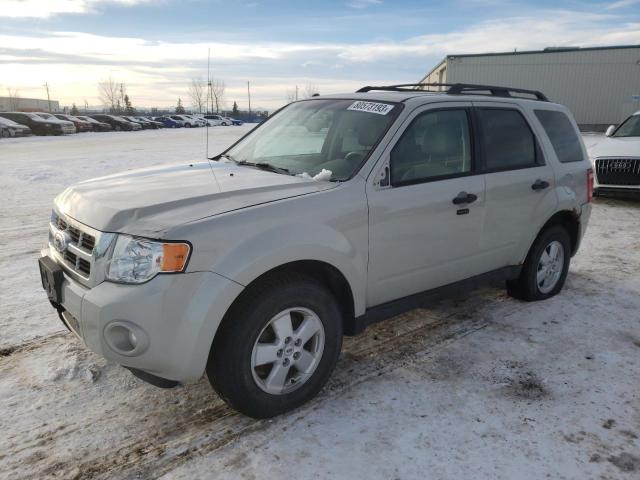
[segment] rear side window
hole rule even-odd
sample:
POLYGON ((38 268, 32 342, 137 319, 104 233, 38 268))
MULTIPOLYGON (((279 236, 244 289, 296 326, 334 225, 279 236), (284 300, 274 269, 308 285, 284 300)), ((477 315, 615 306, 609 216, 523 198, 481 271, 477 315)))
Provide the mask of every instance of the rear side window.
POLYGON ((488 171, 496 171, 532 167, 537 165, 536 158, 537 151, 535 138, 525 119, 518 111, 510 109, 480 108, 478 114, 481 125, 481 137, 484 149, 485 167, 488 171))
POLYGON ((565 163, 581 161, 583 158, 583 154, 579 139, 572 124, 564 112, 548 110, 535 110, 535 114, 542 125, 553 147, 557 157, 560 162, 565 163))

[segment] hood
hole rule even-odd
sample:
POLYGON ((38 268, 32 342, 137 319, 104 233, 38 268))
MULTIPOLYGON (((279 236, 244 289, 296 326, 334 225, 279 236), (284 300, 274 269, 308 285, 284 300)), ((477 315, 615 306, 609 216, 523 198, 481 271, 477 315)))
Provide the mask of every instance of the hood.
POLYGON ((640 157, 640 137, 605 137, 601 140, 588 147, 589 158, 593 159, 600 157, 640 157))
POLYGON ((171 227, 219 214, 277 200, 321 191, 335 187, 337 183, 309 180, 298 177, 274 173, 232 163, 201 162, 188 164, 140 169, 81 182, 68 188, 55 199, 55 208, 60 212, 98 230, 159 238, 171 227))

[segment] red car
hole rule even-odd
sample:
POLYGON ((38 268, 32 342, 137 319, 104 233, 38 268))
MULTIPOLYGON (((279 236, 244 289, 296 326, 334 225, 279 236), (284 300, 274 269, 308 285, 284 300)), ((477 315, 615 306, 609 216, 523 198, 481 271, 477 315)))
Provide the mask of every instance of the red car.
POLYGON ((89 122, 80 119, 72 115, 60 114, 53 114, 58 119, 72 122, 75 126, 78 133, 92 131, 94 126, 89 122))

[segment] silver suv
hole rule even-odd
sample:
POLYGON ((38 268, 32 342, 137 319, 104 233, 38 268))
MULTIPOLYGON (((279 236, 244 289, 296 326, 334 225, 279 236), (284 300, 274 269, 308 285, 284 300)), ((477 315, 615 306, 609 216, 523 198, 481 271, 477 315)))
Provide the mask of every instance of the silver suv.
POLYGON ((507 88, 453 84, 445 91, 425 91, 429 86, 366 87, 354 94, 317 97, 289 104, 218 156, 204 162, 132 171, 79 183, 62 192, 54 202, 48 248, 39 262, 43 286, 65 325, 92 350, 157 386, 168 387, 206 375, 216 391, 235 409, 254 417, 270 417, 299 406, 317 394, 331 375, 340 353, 343 335, 356 335, 373 322, 417 306, 448 291, 477 285, 482 280, 503 279, 511 296, 528 301, 545 299, 558 293, 565 282, 571 256, 576 252, 589 220, 593 175, 573 117, 565 107, 548 101, 541 93, 507 88))

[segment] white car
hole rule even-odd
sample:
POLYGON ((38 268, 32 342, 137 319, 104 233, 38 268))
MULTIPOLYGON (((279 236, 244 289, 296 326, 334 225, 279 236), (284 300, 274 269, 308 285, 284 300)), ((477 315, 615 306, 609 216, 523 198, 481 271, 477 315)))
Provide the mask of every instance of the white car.
POLYGON ((217 126, 226 125, 225 119, 221 116, 216 114, 208 114, 203 117, 207 122, 209 126, 217 126))
POLYGON ((596 143, 589 148, 589 154, 595 175, 594 186, 596 192, 622 193, 627 192, 640 192, 640 110, 630 116, 618 126, 611 125, 606 132, 606 137, 601 141, 596 143))
POLYGON ((207 126, 207 122, 202 116, 196 115, 185 115, 185 116, 190 118, 191 119, 195 122, 196 126, 202 127, 207 126))

